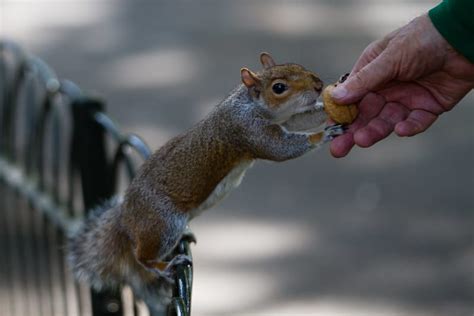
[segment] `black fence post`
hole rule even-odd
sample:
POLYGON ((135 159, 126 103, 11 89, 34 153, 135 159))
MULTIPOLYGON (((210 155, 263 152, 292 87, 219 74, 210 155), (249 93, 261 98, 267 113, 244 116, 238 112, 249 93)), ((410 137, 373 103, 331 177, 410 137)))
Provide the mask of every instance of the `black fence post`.
MULTIPOLYGON (((7 304, 1 307, 0 312, 8 310, 8 314, 26 314, 18 311, 34 311, 43 315, 61 314, 66 315, 73 310, 79 315, 119 316, 126 314, 141 315, 142 302, 130 295, 124 295, 122 300, 122 289, 100 292, 90 289, 90 307, 88 290, 79 285, 65 266, 64 245, 68 234, 74 231, 85 214, 116 194, 119 172, 125 170, 131 181, 139 164, 133 157, 145 160, 151 155, 150 150, 140 137, 122 133, 114 123, 104 112, 104 102, 86 96, 73 82, 59 79, 41 59, 25 54, 15 43, 0 41, 0 218, 0 244, 4 249, 4 255, 0 256, 0 275, 5 278, 14 290, 6 294, 7 304), (26 238, 18 238, 22 233, 26 238), (30 295, 31 300, 23 296, 30 295)), ((176 268, 172 302, 167 308, 167 315, 190 316, 193 264, 182 264, 176 268)), ((185 236, 174 250, 174 255, 191 255, 189 244, 193 239, 185 236)), ((161 300, 157 291, 157 300, 161 300)))
MULTIPOLYGON (((112 196, 113 190, 110 179, 110 168, 107 163, 105 143, 105 136, 103 128, 94 119, 94 114, 99 111, 103 110, 104 104, 97 100, 85 98, 74 100, 72 105, 73 121, 73 136, 71 154, 71 159, 74 171, 79 173, 81 179, 84 207, 86 212, 96 207, 112 196)), ((92 289, 91 292, 93 315, 108 316, 122 316, 123 312, 120 292, 104 291, 99 292, 92 289)))

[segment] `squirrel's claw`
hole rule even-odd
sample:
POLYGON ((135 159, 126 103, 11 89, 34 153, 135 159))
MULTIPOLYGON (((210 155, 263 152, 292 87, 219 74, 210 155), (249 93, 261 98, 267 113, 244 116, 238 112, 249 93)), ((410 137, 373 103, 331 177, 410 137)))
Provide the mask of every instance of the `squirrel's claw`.
POLYGON ((189 256, 182 254, 180 254, 176 256, 168 263, 167 269, 173 268, 174 267, 178 265, 188 265, 192 264, 192 258, 189 256))
POLYGON ((191 257, 188 256, 183 254, 179 254, 174 257, 168 262, 160 262, 160 266, 162 264, 166 264, 166 267, 163 269, 157 267, 152 269, 152 272, 159 278, 161 278, 170 284, 174 284, 174 275, 175 277, 174 271, 176 266, 181 265, 191 265, 192 261, 191 257))
POLYGON ((185 240, 189 242, 190 243, 197 243, 197 240, 193 232, 187 227, 183 233, 181 239, 181 240, 185 240))
POLYGON ((340 135, 343 135, 347 129, 347 127, 343 125, 339 124, 335 125, 332 125, 325 128, 324 132, 324 136, 323 141, 326 142, 333 140, 336 137, 340 135))
POLYGON ((157 269, 153 269, 152 271, 158 278, 163 280, 167 283, 172 285, 173 284, 175 283, 174 278, 174 273, 168 268, 164 270, 157 269))
POLYGON ((333 124, 335 125, 330 125, 325 127, 324 130, 327 131, 332 131, 332 132, 336 131, 336 132, 340 130, 341 128, 344 131, 348 130, 348 127, 346 125, 338 124, 333 124))

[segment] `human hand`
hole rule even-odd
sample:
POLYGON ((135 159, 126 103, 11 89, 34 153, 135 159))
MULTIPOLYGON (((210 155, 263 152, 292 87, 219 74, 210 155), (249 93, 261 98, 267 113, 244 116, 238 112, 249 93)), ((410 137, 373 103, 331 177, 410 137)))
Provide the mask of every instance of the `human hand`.
POLYGON ((347 80, 335 88, 332 94, 333 99, 342 104, 359 103, 359 116, 349 127, 347 133, 333 140, 330 147, 333 157, 342 157, 347 155, 353 146, 368 147, 385 138, 393 132, 400 136, 412 136, 424 131, 443 113, 452 109, 474 86, 474 65, 454 50, 438 32, 426 14, 415 19, 408 24, 391 33, 381 40, 373 42, 364 51, 354 66, 347 80))

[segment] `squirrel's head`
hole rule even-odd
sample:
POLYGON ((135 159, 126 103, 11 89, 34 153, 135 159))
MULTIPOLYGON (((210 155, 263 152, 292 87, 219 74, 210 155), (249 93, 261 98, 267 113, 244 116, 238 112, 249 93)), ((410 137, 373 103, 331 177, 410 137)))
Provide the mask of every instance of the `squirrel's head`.
POLYGON ((279 123, 283 122, 290 118, 293 114, 299 113, 311 109, 315 105, 323 87, 323 83, 316 74, 307 70, 303 67, 297 64, 285 64, 277 65, 271 56, 267 53, 261 53, 260 60, 264 68, 261 72, 255 73, 246 68, 241 68, 241 78, 244 85, 248 88, 249 92, 255 103, 263 107, 271 116, 272 121, 279 123))

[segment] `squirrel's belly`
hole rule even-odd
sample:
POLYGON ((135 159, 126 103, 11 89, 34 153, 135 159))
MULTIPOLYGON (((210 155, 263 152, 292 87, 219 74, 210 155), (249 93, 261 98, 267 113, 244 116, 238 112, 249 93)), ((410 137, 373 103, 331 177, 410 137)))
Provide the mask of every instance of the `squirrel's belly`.
POLYGON ((246 160, 235 167, 227 174, 215 188, 211 194, 207 198, 199 207, 195 209, 190 212, 190 219, 198 215, 205 210, 208 209, 227 196, 230 191, 240 185, 241 182, 245 174, 246 170, 252 166, 254 162, 253 160, 246 160))

